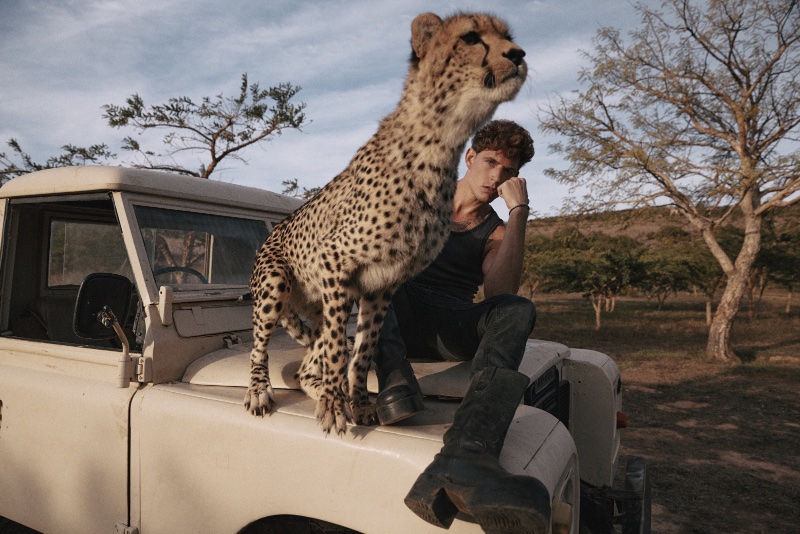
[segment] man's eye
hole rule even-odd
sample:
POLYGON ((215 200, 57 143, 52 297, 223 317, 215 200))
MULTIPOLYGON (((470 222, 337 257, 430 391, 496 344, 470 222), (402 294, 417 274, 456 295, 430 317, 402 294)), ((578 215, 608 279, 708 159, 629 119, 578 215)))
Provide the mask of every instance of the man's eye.
POLYGON ((478 44, 481 40, 479 35, 476 31, 471 31, 461 36, 462 41, 469 45, 473 45, 478 44))

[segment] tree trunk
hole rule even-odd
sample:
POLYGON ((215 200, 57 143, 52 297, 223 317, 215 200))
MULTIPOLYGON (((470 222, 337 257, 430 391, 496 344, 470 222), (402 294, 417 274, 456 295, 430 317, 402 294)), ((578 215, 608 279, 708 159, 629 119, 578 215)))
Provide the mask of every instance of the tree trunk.
POLYGON ((752 321, 755 316, 755 287, 750 283, 747 288, 748 315, 748 320, 752 321))
POLYGON ((601 294, 591 294, 590 299, 592 306, 595 312, 595 330, 599 331, 601 327, 601 316, 604 300, 604 296, 601 294))
MULTIPOLYGON (((720 262, 727 276, 727 281, 724 291, 710 325, 706 354, 712 359, 728 363, 741 362, 732 349, 730 343, 730 334, 734 318, 739 310, 740 303, 747 288, 750 271, 761 244, 761 217, 752 212, 752 206, 748 206, 748 202, 753 202, 751 194, 745 196, 749 198, 744 202, 742 208, 745 225, 745 230, 743 243, 735 262, 731 263, 726 254, 719 255, 720 249, 716 250, 712 247, 712 253, 720 262)), ((718 246, 714 240, 714 245, 718 246)))
POLYGON ((707 297, 705 305, 706 313, 706 326, 710 326, 712 322, 712 315, 713 317, 712 310, 713 306, 712 305, 712 299, 707 297))
POLYGON ((529 279, 528 283, 529 295, 529 300, 533 300, 534 296, 535 293, 539 286, 540 282, 538 281, 530 281, 529 279))
POLYGON ((716 360, 731 363, 740 361, 733 351, 730 344, 730 333, 734 318, 738 310, 741 294, 737 299, 735 288, 730 290, 730 292, 727 287, 722 297, 713 316, 709 330, 709 334, 706 352, 709 357, 716 360))
POLYGON ((785 308, 785 312, 786 314, 790 314, 791 313, 791 309, 793 296, 793 290, 789 289, 787 293, 785 308))
POLYGON ((755 258, 760 240, 752 234, 747 236, 736 260, 733 270, 727 273, 727 283, 711 322, 707 347, 707 355, 712 359, 729 363, 741 362, 740 358, 733 352, 730 343, 730 333, 734 319, 739 310, 741 302, 747 289, 747 282, 749 270, 755 258))

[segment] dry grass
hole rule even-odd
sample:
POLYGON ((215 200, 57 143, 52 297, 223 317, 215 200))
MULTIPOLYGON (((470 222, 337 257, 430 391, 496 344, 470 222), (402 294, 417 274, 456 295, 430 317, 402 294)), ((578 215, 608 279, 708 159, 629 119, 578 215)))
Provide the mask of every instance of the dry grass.
POLYGON ((646 457, 653 490, 653 533, 794 533, 800 524, 800 398, 800 308, 785 315, 781 294, 767 295, 753 321, 741 312, 732 329, 732 348, 746 363, 735 365, 725 365, 705 360, 704 349, 707 334, 703 301, 687 294, 666 303, 662 311, 656 311, 656 305, 640 299, 621 298, 614 313, 603 315, 603 328, 595 332, 592 306, 577 295, 544 295, 535 298, 539 314, 533 337, 561 342, 569 346, 591 348, 611 355, 619 364, 626 387, 624 401, 631 423, 623 437, 623 454, 635 454, 646 457))
MULTIPOLYGON (((540 294, 533 299, 537 306, 538 316, 533 337, 555 341, 574 347, 590 348, 608 354, 620 363, 668 359, 673 360, 704 360, 708 330, 705 321, 705 305, 702 298, 686 294, 667 300, 660 312, 655 303, 639 298, 619 297, 614 313, 603 313, 601 330, 594 330, 594 312, 587 300, 578 295, 540 294)), ((733 349, 745 362, 765 362, 796 358, 800 361, 800 306, 796 306, 789 315, 783 313, 784 297, 780 293, 766 295, 758 307, 755 319, 749 320, 746 313, 740 313, 733 326, 731 338, 733 349)))

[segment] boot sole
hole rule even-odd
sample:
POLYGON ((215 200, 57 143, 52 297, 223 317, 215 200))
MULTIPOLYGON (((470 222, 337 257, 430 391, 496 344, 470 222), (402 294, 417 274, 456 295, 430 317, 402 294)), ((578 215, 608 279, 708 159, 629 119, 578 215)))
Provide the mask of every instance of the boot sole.
POLYGON ((538 534, 544 534, 548 532, 548 525, 545 518, 539 513, 530 509, 505 507, 501 509, 494 508, 488 510, 472 509, 473 517, 487 534, 519 534, 523 533, 538 534))
POLYGON ((425 521, 441 528, 448 529, 458 512, 458 508, 445 493, 441 477, 433 476, 424 473, 419 476, 404 500, 405 504, 417 515, 425 521))
POLYGON ((422 473, 404 500, 405 504, 421 518, 432 524, 445 529, 449 528, 459 511, 472 517, 487 534, 507 534, 520 533, 543 534, 549 532, 549 496, 546 489, 533 478, 524 492, 529 495, 539 494, 541 502, 533 503, 519 495, 506 495, 506 499, 496 491, 483 491, 479 488, 461 488, 451 483, 444 476, 422 473), (451 498, 448 494, 449 485, 456 496, 460 494, 461 500, 451 498))
POLYGON ((421 394, 416 394, 406 398, 400 399, 388 404, 380 404, 376 405, 376 411, 378 419, 381 425, 389 425, 408 418, 424 410, 424 403, 421 394))

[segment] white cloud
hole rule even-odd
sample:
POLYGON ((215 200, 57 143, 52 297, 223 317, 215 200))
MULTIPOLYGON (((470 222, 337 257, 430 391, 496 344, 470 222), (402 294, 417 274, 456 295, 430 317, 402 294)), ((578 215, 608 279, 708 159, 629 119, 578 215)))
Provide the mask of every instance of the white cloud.
POLYGON ((407 68, 411 20, 419 13, 430 9, 444 16, 460 10, 492 11, 509 22, 518 43, 526 49, 532 75, 516 101, 500 106, 498 116, 514 119, 530 130, 537 142, 537 156, 525 170, 536 196, 555 206, 564 188, 539 174, 542 168, 560 163, 547 156, 547 139, 537 134, 536 109, 551 94, 573 89, 581 61, 577 48, 588 48, 597 29, 603 25, 630 25, 637 21, 629 4, 615 0, 499 0, 487 8, 485 1, 354 2, 345 0, 312 2, 246 0, 229 3, 207 0, 35 0, 2 0, 0 7, 0 73, 0 144, 15 136, 37 160, 47 159, 68 143, 83 145, 105 142, 114 148, 129 131, 111 130, 102 119, 102 104, 123 104, 126 97, 138 92, 148 104, 162 103, 169 97, 185 95, 194 99, 237 92, 242 72, 264 87, 289 82, 304 87, 295 99, 306 102, 310 123, 303 133, 291 132, 243 155, 251 163, 245 167, 234 163, 219 179, 277 189, 283 179, 297 178, 308 187, 321 185, 343 169, 357 148, 376 130, 378 122, 397 104, 407 68))

